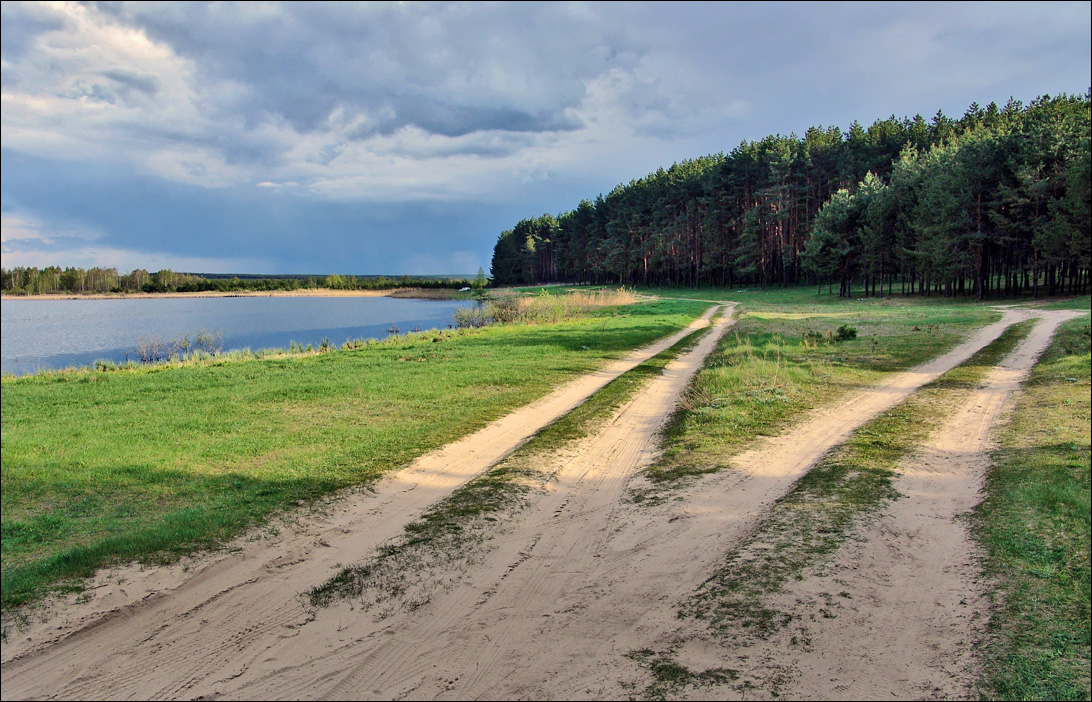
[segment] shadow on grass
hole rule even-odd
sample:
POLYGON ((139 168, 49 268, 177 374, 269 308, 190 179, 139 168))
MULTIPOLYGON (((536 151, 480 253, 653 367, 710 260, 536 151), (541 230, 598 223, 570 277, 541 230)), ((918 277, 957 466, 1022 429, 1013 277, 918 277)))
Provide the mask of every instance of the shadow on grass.
MULTIPOLYGON (((58 593, 82 590, 85 580, 101 568, 126 562, 163 563, 175 560, 182 555, 214 547, 249 527, 262 524, 274 510, 294 501, 311 501, 340 487, 328 481, 308 479, 288 480, 264 480, 235 474, 203 477, 197 482, 192 474, 131 466, 121 471, 130 473, 144 484, 199 484, 200 491, 216 496, 205 504, 167 512, 158 520, 86 543, 70 547, 52 556, 27 562, 3 571, 0 581, 0 603, 5 609, 37 598, 44 590, 58 593)), ((3 537, 5 549, 20 543, 54 540, 67 521, 77 515, 65 510, 22 520, 3 520, 3 537)), ((109 504, 104 500, 94 500, 98 507, 106 512, 131 509, 127 504, 109 504)))

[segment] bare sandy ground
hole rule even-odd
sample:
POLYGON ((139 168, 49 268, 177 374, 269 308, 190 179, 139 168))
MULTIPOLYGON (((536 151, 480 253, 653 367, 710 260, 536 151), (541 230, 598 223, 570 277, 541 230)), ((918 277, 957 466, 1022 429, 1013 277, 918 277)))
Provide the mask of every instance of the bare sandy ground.
POLYGON ((342 565, 359 561, 434 503, 508 454, 540 428, 564 414, 619 375, 674 344, 692 329, 705 327, 719 307, 713 306, 688 328, 564 386, 540 400, 439 451, 426 456, 376 486, 373 493, 354 496, 328 514, 301 521, 274 538, 259 542, 240 541, 223 554, 187 562, 173 568, 127 569, 100 577, 85 597, 68 601, 5 642, 2 648, 2 695, 5 700, 45 696, 93 698, 131 698, 190 697, 192 687, 246 670, 257 656, 282 638, 296 636, 313 615, 302 606, 298 594, 329 579, 342 565))
MULTIPOLYGON (((983 404, 1001 406, 1064 313, 1009 311, 1001 322, 981 329, 949 354, 808 416, 784 435, 763 441, 736 461, 736 469, 705 478, 673 500, 649 509, 624 499, 637 471, 655 457, 657 433, 679 394, 724 329, 723 325, 654 380, 599 434, 564 456, 546 491, 508 523, 420 606, 397 609, 380 618, 351 601, 312 612, 297 595, 331 576, 338 566, 363 560, 428 506, 508 453, 536 429, 588 396, 592 384, 575 384, 471 437, 423 460, 378 487, 374 495, 354 498, 328 515, 304 520, 274 540, 239 544, 240 551, 181 568, 119 573, 120 583, 102 580, 87 604, 72 603, 47 622, 33 624, 3 648, 3 698, 250 698, 405 699, 626 698, 650 681, 627 652, 679 643, 678 602, 702 582, 731 547, 750 532, 764 511, 824 454, 864 422, 895 405, 996 338, 1008 325, 1034 315, 1048 318, 1008 362, 1014 374, 993 382, 983 404)), ((939 457, 923 467, 908 467, 901 490, 912 497, 896 503, 887 530, 864 536, 858 548, 857 612, 814 634, 817 642, 787 678, 794 697, 870 696, 882 689, 915 698, 933 693, 916 682, 930 675, 930 662, 915 663, 926 673, 906 672, 904 658, 875 654, 867 664, 857 659, 876 629, 909 649, 966 650, 971 612, 930 599, 935 588, 944 603, 974 584, 968 572, 953 566, 942 586, 919 580, 938 570, 933 560, 917 558, 919 528, 911 518, 938 529, 949 560, 970 563, 964 547, 952 541, 950 514, 966 510, 969 498, 948 498, 953 473, 982 472, 952 466, 948 450, 980 462, 984 445, 974 438, 953 448, 942 442, 922 453, 939 457), (904 626, 906 607, 917 607, 915 619, 930 622, 946 607, 958 617, 927 624, 925 634, 904 626), (862 687, 851 687, 860 679, 899 682, 862 687)), ((998 412, 987 410, 953 422, 955 435, 984 436, 998 412)), ((707 646, 684 647, 685 662, 698 670, 723 665, 722 652, 707 646)), ((752 658, 757 669, 798 655, 781 649, 752 658)), ((807 580, 796 598, 805 600, 817 581, 807 580)), ((722 698, 728 690, 698 690, 722 698)))

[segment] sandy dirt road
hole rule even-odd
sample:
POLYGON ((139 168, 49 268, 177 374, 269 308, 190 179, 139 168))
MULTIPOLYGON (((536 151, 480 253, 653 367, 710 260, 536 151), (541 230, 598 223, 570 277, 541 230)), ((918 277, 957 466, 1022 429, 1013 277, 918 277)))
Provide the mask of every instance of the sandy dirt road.
POLYGON ((34 623, 2 645, 2 698, 11 699, 45 696, 96 698, 173 698, 194 696, 193 689, 236 674, 277 641, 294 635, 314 616, 300 604, 299 594, 329 578, 342 565, 361 560, 381 543, 401 533, 403 525, 419 516, 427 507, 488 468, 545 425, 562 416, 619 375, 671 346, 692 330, 707 327, 720 306, 712 306, 689 327, 559 388, 545 397, 436 452, 427 455, 375 486, 374 492, 353 497, 324 516, 304 520, 263 542, 240 541, 224 554, 171 568, 146 569, 130 568, 97 579, 89 601, 71 601, 47 621, 34 623))
MULTIPOLYGON (((644 686, 644 672, 623 655, 678 635, 675 605, 705 579, 726 551, 748 533, 763 512, 829 449, 845 440, 854 429, 972 355, 1030 312, 1007 311, 1002 321, 981 329, 949 354, 809 416, 785 434, 763 442, 736 461, 736 469, 708 477, 673 501, 649 509, 632 505, 623 498, 633 475, 656 455, 656 435, 682 389, 723 330, 723 325, 651 383, 598 435, 567 457, 545 492, 492 538, 473 567, 432 596, 427 605, 376 620, 348 602, 311 612, 297 595, 329 577, 338 565, 360 561, 431 504, 502 457, 531 433, 498 440, 494 449, 481 442, 459 442, 438 455, 431 468, 418 462, 368 496, 321 519, 307 521, 272 543, 243 544, 241 552, 214 559, 189 574, 161 570, 108 588, 91 603, 75 605, 49 624, 36 625, 3 648, 3 698, 336 698, 476 699, 625 697, 644 686)), ((538 402, 520 422, 544 415, 538 402)))
MULTIPOLYGON (((967 392, 960 405, 899 468, 895 488, 902 497, 890 503, 877 519, 867 520, 828 563, 808 571, 802 580, 792 582, 768 605, 801 623, 750 645, 714 648, 717 660, 753 680, 779 679, 779 696, 790 699, 967 699, 975 696, 974 644, 984 633, 988 603, 979 564, 980 554, 963 517, 979 502, 989 464, 990 433, 1011 407, 1013 398, 1061 322, 1079 315, 1071 312, 1044 312, 1028 336, 982 381, 980 388, 967 392)), ((695 661, 689 661, 685 645, 680 652, 680 663, 707 661, 711 652, 698 644, 695 661)), ((710 690, 710 698, 724 698, 710 690)))

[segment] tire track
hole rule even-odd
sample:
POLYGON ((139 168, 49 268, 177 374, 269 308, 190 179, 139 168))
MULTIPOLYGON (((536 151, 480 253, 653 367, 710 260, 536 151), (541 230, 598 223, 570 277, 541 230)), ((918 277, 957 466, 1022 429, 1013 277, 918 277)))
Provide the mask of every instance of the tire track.
MULTIPOLYGON (((1028 314, 1009 310, 1000 322, 984 327, 950 353, 855 395, 836 408, 816 411, 798 426, 739 457, 734 470, 707 477, 685 493, 685 499, 646 510, 620 503, 627 478, 654 455, 653 446, 640 438, 656 432, 651 424, 627 426, 621 416, 597 438, 588 451, 558 475, 557 485, 526 515, 526 523, 545 525, 532 533, 539 539, 533 550, 523 549, 517 539, 502 545, 470 579, 434 602, 428 612, 405 615, 388 630, 390 654, 378 661, 351 648, 309 661, 305 668, 282 672, 276 681, 251 678, 245 687, 224 691, 233 696, 260 698, 279 690, 285 679, 297 681, 292 692, 316 697, 457 698, 547 698, 626 697, 618 679, 641 674, 634 665, 620 658, 621 653, 637 649, 677 630, 673 604, 699 584, 733 543, 744 537, 766 510, 823 455, 864 422, 909 397, 919 387, 961 363, 1028 314), (559 509, 565 514, 583 513, 583 519, 550 520, 559 509), (329 688, 327 671, 350 670, 329 688), (516 569, 501 577, 522 551, 524 558, 516 569)), ((642 403, 655 392, 652 384, 642 395, 642 403)))
POLYGON ((239 667, 248 668, 286 637, 296 636, 315 616, 301 605, 296 595, 328 579, 342 564, 361 560, 381 543, 400 534, 404 524, 514 450, 539 429, 574 408, 611 380, 673 345, 692 330, 706 326, 718 307, 711 307, 689 327, 565 385, 541 399, 440 450, 427 455, 377 484, 374 493, 356 496, 329 516, 307 520, 266 543, 237 542, 238 552, 210 557, 192 573, 181 567, 145 573, 134 567, 124 573, 133 583, 96 589, 93 601, 72 606, 50 621, 33 625, 25 635, 3 646, 3 697, 76 698, 157 698, 207 694, 216 688, 218 680, 239 678, 239 667))
MULTIPOLYGON (((978 389, 967 392, 959 407, 901 464, 895 486, 903 498, 890 503, 877 519, 861 527, 828 564, 789 586, 770 606, 796 615, 811 642, 807 647, 790 647, 788 633, 744 649, 720 654, 755 661, 772 660, 773 652, 792 650, 792 677, 779 691, 788 698, 899 699, 964 699, 973 696, 975 643, 982 637, 989 607, 982 579, 978 549, 963 518, 979 501, 990 463, 991 435, 1061 322, 1078 315, 1072 313, 1046 312, 1025 340, 985 376, 978 389), (807 616, 831 592, 840 592, 828 618, 807 616)), ((763 666, 740 664, 742 674, 761 679, 763 666)))
POLYGON ((538 528, 519 528, 519 538, 508 538, 475 570, 473 578, 431 604, 428 612, 405 614, 388 621, 394 630, 390 638, 371 650, 344 648, 318 659, 303 660, 294 670, 279 670, 275 680, 253 670, 244 686, 228 694, 256 699, 270 694, 338 698, 410 696, 416 698, 447 694, 462 695, 468 680, 474 684, 507 656, 510 642, 519 638, 525 619, 551 615, 556 601, 583 578, 584 565, 608 536, 599 525, 621 497, 628 475, 654 455, 656 434, 677 398, 730 323, 722 318, 713 333, 707 335, 689 352, 674 361, 614 417, 601 433, 583 444, 584 450, 569 458, 524 521, 538 528), (349 671, 328 687, 330 670, 349 671))
MULTIPOLYGON (((22 656, 4 657, 4 696, 131 697, 223 696, 249 698, 547 698, 626 697, 618 679, 640 672, 619 656, 675 632, 674 603, 701 582, 718 560, 810 466, 857 427, 972 355, 1029 313, 1006 311, 1001 322, 983 328, 950 353, 849 398, 837 408, 814 411, 798 426, 739 457, 733 470, 707 476, 682 494, 686 499, 644 509, 621 503, 629 477, 656 455, 654 437, 675 398, 725 327, 724 323, 645 388, 581 454, 570 458, 548 491, 509 532, 496 541, 493 553, 421 609, 401 612, 380 623, 361 616, 350 602, 309 614, 293 596, 326 579, 336 565, 360 560, 435 501, 520 444, 520 438, 473 474, 442 451, 432 469, 411 468, 382 485, 379 496, 349 508, 353 516, 306 524, 287 547, 254 549, 214 563, 171 594, 49 645, 27 646, 22 656), (258 580, 210 603, 209 625, 188 614, 196 602, 252 577, 258 580), (153 653, 132 643, 153 636, 163 645, 153 653), (187 588, 205 595, 175 602, 187 588), (683 384, 667 390, 668 374, 683 384)), ((465 446, 479 464, 498 449, 465 446)), ((538 402, 517 421, 543 423, 538 402)))

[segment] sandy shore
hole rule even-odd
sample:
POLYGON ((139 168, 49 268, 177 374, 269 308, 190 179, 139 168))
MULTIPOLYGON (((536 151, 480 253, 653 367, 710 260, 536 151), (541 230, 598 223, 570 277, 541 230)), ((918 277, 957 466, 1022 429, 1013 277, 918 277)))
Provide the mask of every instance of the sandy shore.
MULTIPOLYGON (((98 300, 184 298, 251 297, 374 297, 393 296, 396 292, 408 297, 408 293, 417 288, 396 288, 384 290, 349 290, 313 289, 262 291, 240 291, 226 292, 212 291, 161 293, 146 293, 142 292, 124 293, 54 294, 26 295, 2 295, 2 300, 98 300)), ((428 297, 430 289, 421 296, 428 297)))

